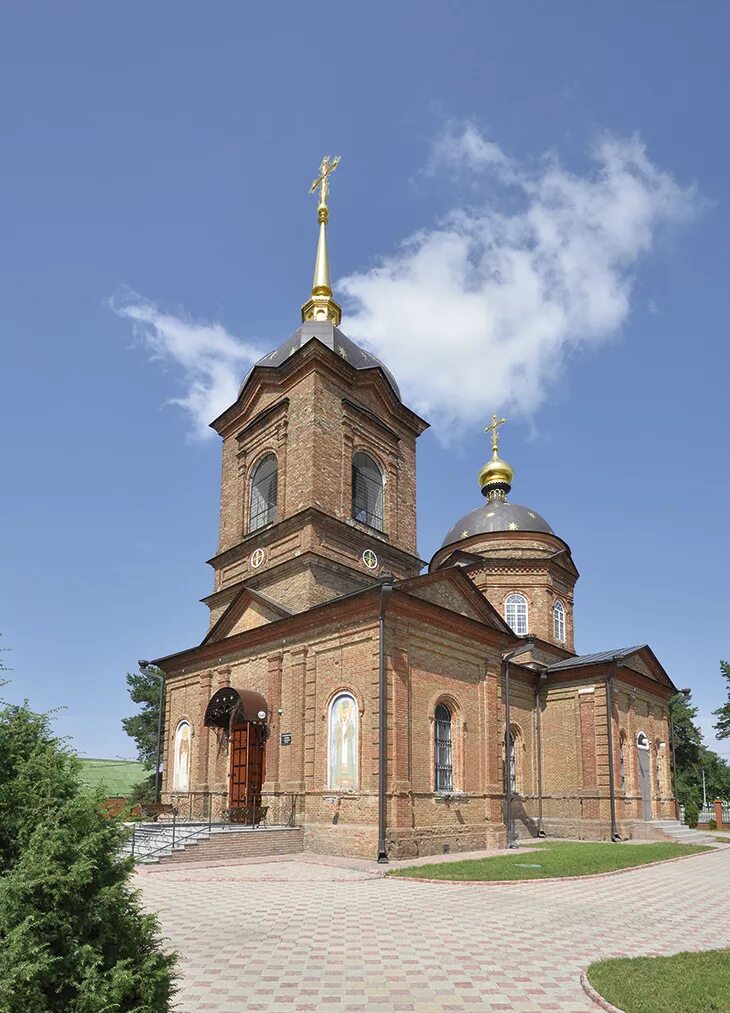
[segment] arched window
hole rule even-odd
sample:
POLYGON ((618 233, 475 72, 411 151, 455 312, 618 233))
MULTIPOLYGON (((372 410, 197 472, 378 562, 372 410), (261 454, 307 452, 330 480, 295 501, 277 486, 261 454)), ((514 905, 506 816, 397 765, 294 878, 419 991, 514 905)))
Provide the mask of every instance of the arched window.
POLYGON ((435 786, 437 792, 449 792, 453 790, 452 724, 452 716, 449 708, 440 703, 435 710, 435 786))
POLYGON ((351 693, 340 693, 331 702, 329 712, 329 739, 328 788, 351 790, 356 789, 358 780, 359 719, 357 702, 351 693))
POLYGON ((625 792, 627 783, 626 772, 626 759, 625 755, 626 735, 622 730, 619 737, 619 754, 620 776, 620 790, 625 792))
POLYGON ((268 454, 258 462, 252 473, 250 481, 250 507, 248 531, 252 532, 274 522, 276 516, 277 502, 277 478, 278 468, 276 456, 272 454, 268 454))
POLYGON ((658 796, 662 796, 662 762, 663 744, 658 738, 655 742, 656 780, 656 792, 658 796))
POLYGON ((556 599, 553 609, 554 627, 554 633, 555 639, 562 643, 565 641, 565 609, 562 601, 556 599))
POLYGON ((507 598, 505 604, 505 619, 507 623, 517 635, 523 636, 527 634, 528 630, 528 607, 526 598, 522 594, 516 593, 512 593, 507 598))
POLYGON ((517 791, 517 748, 516 750, 517 737, 511 727, 509 730, 509 789, 512 795, 516 795, 517 791))
POLYGON ((352 514, 353 518, 379 530, 384 530, 384 485, 383 474, 379 465, 370 455, 359 450, 353 455, 352 464, 352 514))
POLYGON ((183 720, 177 726, 174 743, 173 780, 172 791, 188 792, 190 785, 191 728, 188 720, 183 720))

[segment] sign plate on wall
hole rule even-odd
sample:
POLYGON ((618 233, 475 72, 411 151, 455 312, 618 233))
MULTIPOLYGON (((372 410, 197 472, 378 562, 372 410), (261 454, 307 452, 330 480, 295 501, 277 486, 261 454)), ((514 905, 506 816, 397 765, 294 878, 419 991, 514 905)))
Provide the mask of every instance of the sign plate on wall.
POLYGON ((281 745, 286 746, 291 745, 292 737, 292 733, 281 733, 281 745))

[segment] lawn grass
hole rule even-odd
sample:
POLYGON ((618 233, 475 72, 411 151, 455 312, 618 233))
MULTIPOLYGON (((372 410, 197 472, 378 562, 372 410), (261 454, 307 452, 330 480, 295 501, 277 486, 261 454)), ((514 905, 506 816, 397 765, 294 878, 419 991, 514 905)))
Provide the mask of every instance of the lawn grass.
POLYGON ((655 842, 644 844, 628 844, 593 842, 542 842, 529 845, 538 849, 527 851, 519 848, 499 856, 402 868, 389 871, 387 876, 441 880, 488 881, 528 880, 587 875, 627 868, 712 850, 709 846, 688 845, 670 842, 655 842))
POLYGON ((629 1013, 726 1013, 730 1008, 730 948, 697 953, 682 953, 669 957, 649 957, 609 959, 591 964, 587 970, 588 980, 595 990, 612 1004, 629 1013))

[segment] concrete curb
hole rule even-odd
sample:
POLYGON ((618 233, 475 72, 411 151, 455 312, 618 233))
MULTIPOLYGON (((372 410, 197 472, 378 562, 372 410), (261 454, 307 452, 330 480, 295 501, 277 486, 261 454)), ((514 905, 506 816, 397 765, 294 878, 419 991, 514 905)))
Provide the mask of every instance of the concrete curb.
POLYGON ((599 994, 591 985, 587 977, 586 971, 582 971, 580 977, 580 982, 583 989, 586 994, 595 1004, 608 1013, 624 1013, 624 1011, 610 1003, 599 994))
POLYGON ((530 879, 500 880, 459 880, 422 876, 399 876, 382 874, 390 881, 418 882, 436 884, 446 884, 462 886, 480 886, 484 887, 509 886, 574 882, 602 879, 678 862, 695 859, 726 850, 721 848, 711 849, 700 854, 679 856, 672 859, 661 859, 657 861, 605 872, 578 876, 556 877, 549 877, 530 879))

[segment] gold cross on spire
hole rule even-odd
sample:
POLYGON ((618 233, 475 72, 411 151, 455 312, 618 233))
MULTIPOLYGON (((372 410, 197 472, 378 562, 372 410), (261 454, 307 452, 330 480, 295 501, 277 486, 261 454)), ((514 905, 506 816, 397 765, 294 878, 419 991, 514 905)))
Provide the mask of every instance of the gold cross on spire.
POLYGON ((341 319, 341 309, 333 297, 331 282, 326 231, 329 215, 327 200, 329 192, 329 177, 339 164, 340 156, 333 157, 325 156, 320 164, 320 174, 311 185, 310 194, 320 189, 317 217, 319 226, 319 234, 315 264, 313 283, 310 299, 302 306, 302 318, 303 322, 315 320, 329 321, 338 326, 341 319))
POLYGON ((341 156, 336 156, 333 158, 325 155, 320 166, 320 174, 313 182, 310 189, 310 193, 314 193, 320 187, 320 194, 319 207, 326 207, 329 193, 329 176, 338 166, 341 156))
POLYGON ((498 450, 498 428, 508 421, 504 418, 499 421, 497 415, 492 415, 492 423, 486 427, 484 431, 488 433, 492 432, 492 450, 496 453, 498 450))

